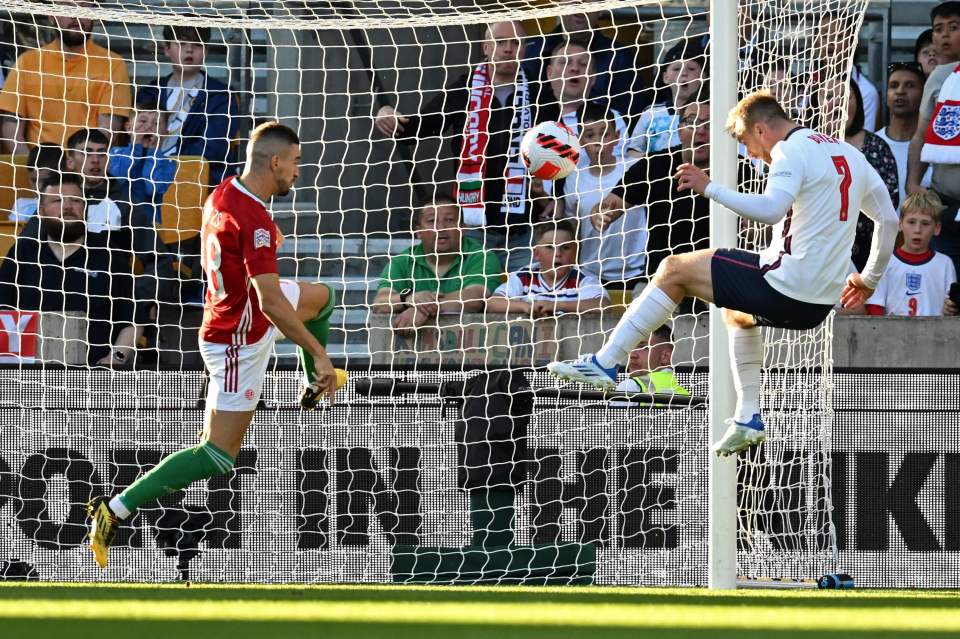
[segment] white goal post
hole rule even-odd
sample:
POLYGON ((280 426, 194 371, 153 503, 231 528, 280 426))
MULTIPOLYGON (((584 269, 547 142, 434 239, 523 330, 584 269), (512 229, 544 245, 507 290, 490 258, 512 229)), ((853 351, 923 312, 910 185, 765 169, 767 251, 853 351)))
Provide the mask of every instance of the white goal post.
MULTIPOLYGON (((598 347, 644 274, 613 278, 604 265, 630 262, 608 245, 644 241, 645 255, 713 246, 757 248, 769 238, 721 207, 675 193, 652 167, 643 178, 648 194, 611 233, 591 235, 579 207, 618 186, 582 167, 564 184, 528 185, 519 208, 552 221, 557 211, 576 222, 581 256, 597 245, 578 273, 607 283, 611 302, 601 312, 540 318, 460 307, 405 335, 375 303, 377 291, 417 277, 388 270, 393 258, 424 241, 417 215, 423 201, 453 190, 470 105, 456 103, 489 46, 487 25, 518 20, 540 50, 516 56, 539 110, 578 128, 587 101, 614 108, 616 175, 708 146, 711 179, 740 190, 762 191, 765 169, 745 158, 723 127, 728 112, 745 93, 769 87, 799 122, 840 135, 846 101, 834 99, 848 79, 867 0, 421 0, 203 2, 191 0, 0 0, 0 16, 15 34, 0 98, 0 242, 11 279, 0 288, 0 562, 21 561, 44 580, 160 580, 442 583, 585 583, 727 587, 765 579, 805 581, 840 569, 831 502, 832 320, 809 332, 766 331, 762 405, 771 435, 761 451, 721 461, 708 450, 735 409, 725 328, 716 308, 681 306, 669 342, 677 385, 648 402, 611 402, 555 384, 542 366, 598 347), (335 408, 310 414, 298 410, 295 348, 278 342, 257 416, 234 471, 145 507, 120 537, 107 572, 96 570, 83 543, 83 503, 92 496, 115 494, 164 455, 193 443, 201 426, 203 374, 196 344, 203 276, 198 260, 199 211, 216 175, 237 170, 251 126, 274 118, 298 131, 304 158, 298 187, 269 206, 285 240, 278 252, 281 277, 329 283, 338 293, 327 352, 352 375, 335 408), (39 275, 40 248, 25 258, 31 232, 39 247, 51 228, 29 162, 41 169, 83 175, 87 238, 102 232, 125 238, 122 272, 86 307, 39 275), (168 27, 208 29, 202 80, 173 66, 168 27), (87 160, 105 149, 69 148, 73 132, 113 125, 101 173, 87 160), (521 417, 493 412, 499 391, 469 395, 477 378, 510 385, 510 404, 531 402, 521 417), (67 32, 56 20, 90 20, 89 52, 57 50, 67 32), (121 141, 152 97, 160 141, 121 141), (710 106, 709 122, 681 126, 679 92, 695 85, 689 101, 710 106), (408 120, 409 130, 386 136, 376 115, 387 105, 408 120), (110 361, 125 327, 136 327, 136 350, 121 361, 110 361), (556 53, 569 45, 582 48, 589 60, 577 77, 572 53, 556 53), (37 143, 60 149, 56 168, 43 164, 37 143), (98 69, 96 78, 81 80, 76 60, 98 69), (147 157, 171 172, 140 173, 147 157), (476 426, 476 402, 489 404, 482 428, 476 426), (507 435, 498 430, 504 417, 515 420, 507 435), (580 102, 563 93, 581 87, 580 102), (384 387, 384 378, 411 385, 384 387)), ((485 256, 503 248, 507 235, 477 227, 467 232, 485 256)), ((511 268, 480 274, 489 296, 511 268)), ((522 112, 518 92, 494 99, 522 112)), ((89 260, 78 269, 103 272, 89 260)))

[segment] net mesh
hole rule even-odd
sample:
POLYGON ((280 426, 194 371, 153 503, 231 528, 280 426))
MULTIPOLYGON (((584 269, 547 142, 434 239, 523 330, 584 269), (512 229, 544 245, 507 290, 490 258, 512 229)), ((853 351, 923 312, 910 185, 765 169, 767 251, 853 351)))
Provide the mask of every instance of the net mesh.
MULTIPOLYGON (((91 496, 115 494, 168 453, 194 443, 202 424, 203 375, 196 339, 203 282, 198 235, 202 201, 221 176, 234 172, 251 126, 275 118, 299 132, 304 160, 297 188, 269 206, 285 240, 279 251, 281 277, 330 283, 339 294, 328 352, 353 374, 433 382, 474 379, 487 368, 534 367, 596 349, 657 256, 706 247, 706 205, 671 189, 662 158, 705 150, 704 127, 721 125, 727 114, 702 112, 686 127, 674 108, 679 92, 706 100, 707 7, 685 2, 507 2, 235 2, 41 3, 5 1, 9 67, 33 48, 67 40, 77 17, 94 21, 84 69, 101 74, 72 94, 70 65, 6 74, 3 169, 10 210, 37 196, 24 153, 37 142, 61 146, 84 125, 115 128, 107 146, 133 145, 103 158, 101 148, 65 149, 57 169, 84 174, 87 229, 113 231, 132 267, 87 291, 88 306, 62 294, 66 282, 17 280, 20 312, 2 313, 8 365, 2 372, 0 515, 12 524, 0 532, 0 555, 34 564, 43 579, 166 580, 187 574, 203 580, 704 584, 706 580, 707 413, 701 405, 613 404, 570 392, 534 397, 525 432, 498 432, 492 390, 479 436, 462 399, 431 392, 372 398, 347 386, 334 409, 316 414, 294 410, 297 380, 293 345, 278 341, 258 413, 234 473, 186 489, 143 509, 118 541, 110 568, 101 574, 83 547, 83 505, 91 496), (588 152, 565 184, 529 184, 521 206, 530 221, 564 216, 578 221, 584 274, 625 282, 601 312, 532 319, 530 314, 443 312, 411 336, 398 333, 376 300, 381 274, 397 254, 417 244, 417 205, 455 183, 469 105, 463 98, 477 60, 499 52, 485 48, 488 23, 519 19, 540 50, 521 64, 537 107, 530 120, 558 119, 581 133, 580 108, 587 98, 611 105, 615 136, 607 178, 590 180, 588 152), (207 105, 215 100, 210 79, 222 83, 218 118, 189 119, 199 95, 188 74, 156 83, 174 71, 164 25, 211 27, 203 62, 207 105), (589 212, 637 165, 644 198, 607 234, 591 234, 589 212), (127 324, 135 325, 134 373, 111 360, 127 324), (128 183, 126 195, 89 194, 104 172, 128 183), (159 149, 152 174, 134 160, 136 142, 159 149), (136 128, 152 90, 162 119, 136 128), (70 365, 69 370, 35 369, 40 362, 70 365), (639 242, 647 263, 631 262, 639 242)), ((830 322, 813 332, 767 332, 763 407, 772 436, 761 450, 740 458, 738 568, 742 576, 805 579, 836 569, 837 547, 831 516, 831 330, 830 322)), ((769 86, 800 122, 840 136, 846 103, 830 99, 846 81, 865 2, 779 0, 739 4, 741 61, 736 80, 740 94, 769 86)), ((660 392, 708 398, 705 308, 686 304, 673 320, 672 355, 676 385, 660 392)), ((468 231, 511 270, 530 266, 529 239, 488 229, 468 231)), ((21 217, 0 227, 0 240, 38 232, 39 221, 24 203, 21 217)), ((763 168, 741 158, 741 189, 763 190, 763 168)), ((742 225, 741 247, 765 246, 766 230, 742 225)), ((524 373, 534 392, 559 389, 538 370, 524 373)), ((83 270, 124 269, 87 253, 83 270)), ((6 258, 25 272, 42 259, 25 253, 6 258)), ((490 139, 488 168, 509 154, 490 139)), ((501 285, 502 262, 484 281, 489 291, 501 285)))

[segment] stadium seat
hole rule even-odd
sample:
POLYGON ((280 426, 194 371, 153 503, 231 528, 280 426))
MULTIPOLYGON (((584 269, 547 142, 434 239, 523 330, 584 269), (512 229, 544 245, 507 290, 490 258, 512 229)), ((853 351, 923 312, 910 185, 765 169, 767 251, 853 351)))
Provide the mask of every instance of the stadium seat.
POLYGON ((611 306, 619 306, 625 308, 631 303, 633 295, 632 296, 632 291, 619 291, 613 290, 607 292, 609 293, 611 306))
POLYGON ((164 195, 161 210, 161 218, 158 228, 159 239, 165 244, 172 245, 192 238, 199 234, 201 226, 203 204, 207 195, 209 176, 209 165, 202 156, 181 156, 177 159, 178 165, 174 180, 164 195))
POLYGON ((7 219, 9 213, 18 197, 27 197, 33 189, 26 166, 26 156, 20 155, 0 155, 0 216, 3 220, 7 219))
POLYGON ((25 223, 21 223, 13 222, 5 219, 0 221, 0 263, 3 260, 15 242, 17 237, 25 223))

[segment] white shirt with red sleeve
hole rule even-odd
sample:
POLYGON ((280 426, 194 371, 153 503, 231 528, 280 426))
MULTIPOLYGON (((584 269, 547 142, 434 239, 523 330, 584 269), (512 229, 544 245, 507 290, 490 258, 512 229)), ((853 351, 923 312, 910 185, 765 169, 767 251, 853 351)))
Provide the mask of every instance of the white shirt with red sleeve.
POLYGON ((242 345, 258 342, 272 325, 263 313, 255 290, 251 284, 251 279, 259 274, 278 273, 276 251, 278 233, 275 224, 267 211, 265 203, 245 188, 237 177, 231 177, 216 188, 206 201, 203 212, 201 256, 207 286, 200 337, 207 342, 242 345))
POLYGON ((866 302, 868 313, 875 315, 920 316, 942 316, 945 299, 949 292, 950 285, 958 279, 952 260, 943 254, 930 250, 922 254, 911 254, 897 248, 872 296, 866 302))

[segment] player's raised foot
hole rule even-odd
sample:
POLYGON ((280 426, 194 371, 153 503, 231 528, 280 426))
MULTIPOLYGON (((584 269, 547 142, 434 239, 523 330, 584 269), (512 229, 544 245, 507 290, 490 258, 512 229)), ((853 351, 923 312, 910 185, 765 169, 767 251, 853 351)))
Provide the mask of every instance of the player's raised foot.
POLYGON ((555 376, 566 381, 578 382, 606 390, 613 390, 617 384, 617 367, 606 368, 601 365, 593 354, 587 354, 578 359, 571 362, 553 362, 547 365, 548 371, 555 376))
POLYGON ((87 503, 87 514, 91 521, 89 531, 90 546, 96 561, 101 569, 106 568, 109 557, 109 549, 115 537, 120 522, 110 509, 106 498, 99 498, 87 503))
MULTIPOLYGON (((301 391, 299 402, 301 407, 308 410, 317 408, 323 395, 322 387, 314 383, 304 387, 301 391)), ((338 390, 345 385, 348 379, 347 373, 341 369, 334 369, 336 376, 336 389, 338 390)))
POLYGON ((751 420, 746 423, 737 422, 734 418, 727 420, 729 426, 723 437, 713 446, 713 450, 722 457, 738 453, 764 441, 766 437, 765 428, 759 414, 754 414, 751 420))

